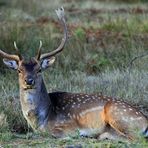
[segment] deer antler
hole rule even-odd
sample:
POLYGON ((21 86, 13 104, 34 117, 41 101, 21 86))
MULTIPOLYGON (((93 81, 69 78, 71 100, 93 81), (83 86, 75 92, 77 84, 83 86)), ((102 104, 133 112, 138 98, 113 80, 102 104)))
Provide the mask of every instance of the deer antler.
POLYGON ((8 54, 1 50, 0 51, 0 56, 4 58, 6 58, 12 60, 19 61, 19 56, 15 55, 8 54))
MULTIPOLYGON (((58 17, 64 29, 64 35, 60 44, 58 48, 51 52, 43 54, 40 55, 39 59, 45 59, 45 58, 53 56, 62 51, 66 42, 68 37, 66 36, 68 36, 67 33, 67 27, 66 23, 65 18, 64 8, 62 7, 60 8, 56 10, 55 10, 58 17)), ((41 53, 40 49, 38 53, 41 53)))
POLYGON ((42 41, 40 39, 40 43, 37 56, 36 59, 39 60, 40 60, 41 52, 42 45, 42 41))
POLYGON ((0 51, 0 56, 4 58, 6 58, 12 60, 19 61, 23 59, 21 58, 23 58, 19 52, 19 51, 16 45, 16 42, 14 42, 14 46, 16 50, 18 55, 15 55, 9 54, 1 50, 0 51))
POLYGON ((20 53, 15 41, 14 40, 14 45, 15 49, 17 52, 17 54, 19 58, 19 60, 22 60, 23 58, 21 54, 20 53))

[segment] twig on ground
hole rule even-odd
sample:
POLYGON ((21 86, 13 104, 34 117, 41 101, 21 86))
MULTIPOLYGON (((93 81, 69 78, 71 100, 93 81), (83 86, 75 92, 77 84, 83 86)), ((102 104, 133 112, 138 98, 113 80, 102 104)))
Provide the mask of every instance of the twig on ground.
POLYGON ((145 53, 144 53, 140 55, 136 56, 129 62, 127 67, 130 69, 131 69, 134 61, 140 58, 144 57, 148 55, 148 52, 147 52, 145 53))

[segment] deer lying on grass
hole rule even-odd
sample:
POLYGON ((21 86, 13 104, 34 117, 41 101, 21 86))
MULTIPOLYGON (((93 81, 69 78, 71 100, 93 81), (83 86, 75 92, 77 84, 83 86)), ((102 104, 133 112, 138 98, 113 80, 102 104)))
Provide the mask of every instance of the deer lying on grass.
MULTIPOLYGON (((42 43, 41 41, 38 53, 36 57, 32 57, 28 62, 23 58, 19 52, 17 55, 8 54, 0 50, 0 56, 4 58, 3 61, 7 66, 13 69, 17 70, 19 78, 20 94, 20 98, 22 110, 24 116, 31 127, 35 130, 44 132, 45 131, 52 133, 53 136, 58 137, 64 137, 74 132, 78 129, 81 136, 96 137, 103 139, 107 138, 110 139, 116 139, 118 136, 121 137, 132 140, 136 138, 138 133, 142 133, 144 137, 148 137, 148 121, 146 117, 140 112, 136 109, 127 103, 116 99, 117 98, 106 97, 101 95, 95 94, 89 94, 61 92, 56 92, 48 93, 45 86, 42 76, 42 70, 47 68, 54 63, 56 54, 62 51, 67 40, 67 27, 65 22, 64 13, 64 9, 60 7, 56 12, 62 25, 64 29, 64 36, 59 47, 55 50, 49 53, 41 54, 41 49, 42 43)), ((16 43, 14 43, 15 49, 18 51, 16 43)))

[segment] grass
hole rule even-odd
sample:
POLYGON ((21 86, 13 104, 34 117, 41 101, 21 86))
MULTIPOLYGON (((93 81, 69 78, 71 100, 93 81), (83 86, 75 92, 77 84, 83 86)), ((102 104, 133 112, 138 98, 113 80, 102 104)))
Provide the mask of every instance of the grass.
MULTIPOLYGON (((101 92, 105 95, 114 96, 123 98, 127 101, 139 108, 146 115, 148 115, 148 112, 146 104, 147 104, 147 94, 146 90, 147 86, 147 72, 134 70, 121 72, 120 70, 115 70, 111 71, 107 70, 103 73, 97 76, 86 75, 86 74, 81 72, 75 71, 68 72, 63 74, 62 72, 57 73, 57 69, 50 69, 49 71, 45 72, 44 76, 47 83, 48 90, 53 91, 58 90, 74 92, 79 92, 96 93, 101 92)), ((53 145, 62 146, 78 144, 84 145, 84 148, 86 145, 93 146, 101 146, 101 145, 105 147, 107 145, 111 147, 115 145, 116 146, 118 142, 117 141, 112 143, 112 141, 107 142, 100 142, 94 139, 88 139, 86 138, 82 139, 79 137, 72 138, 69 140, 63 141, 65 140, 57 140, 52 138, 47 135, 43 136, 39 136, 33 133, 33 137, 24 135, 23 137, 17 137, 15 133, 10 133, 13 125, 13 130, 18 130, 19 133, 21 128, 28 127, 22 116, 20 110, 20 106, 18 102, 19 100, 15 97, 11 100, 13 104, 9 104, 11 98, 5 95, 10 93, 10 97, 13 94, 18 94, 17 84, 13 80, 16 76, 15 72, 8 75, 12 76, 11 77, 7 86, 8 87, 4 86, 6 79, 3 83, 5 92, 2 90, 0 99, 4 96, 7 97, 0 102, 3 104, 2 109, 5 114, 8 118, 8 124, 10 124, 6 128, 10 129, 8 132, 3 132, 0 139, 3 146, 10 145, 15 145, 15 143, 20 142, 20 144, 25 145, 32 146, 37 144, 38 145, 47 146, 51 143, 49 142, 54 140, 53 145), (15 128, 17 124, 20 129, 15 128), (12 90, 9 89, 12 88, 12 90)), ((130 147, 129 143, 119 143, 119 145, 125 146, 127 145, 130 147)), ((2 80, 4 77, 4 75, 2 75, 2 80)), ((147 143, 141 142, 145 145, 147 143)), ((130 145, 134 147, 135 144, 130 145)))
MULTIPOLYGON (((53 10, 62 5, 65 7, 69 32, 69 40, 63 52, 58 56, 55 64, 48 70, 44 74, 44 78, 49 92, 57 90, 73 92, 77 92, 96 93, 100 92, 105 95, 122 98, 137 107, 148 117, 147 96, 148 98, 148 68, 147 64, 148 58, 146 55, 148 51, 148 24, 147 20, 148 14, 148 3, 146 2, 137 0, 133 3, 129 0, 120 3, 115 1, 79 1, 56 0, 52 2, 48 0, 43 0, 42 3, 38 0, 25 1, 13 0, 10 2, 7 0, 2 0, 0 4, 0 48, 10 53, 14 53, 13 41, 16 41, 21 52, 27 57, 35 55, 37 49, 39 45, 39 40, 43 40, 43 52, 55 49, 58 45, 61 38, 62 32, 55 14, 53 10), (130 65, 133 58, 145 53, 145 56, 136 60, 130 65)), ((72 145, 81 145, 85 147, 146 147, 147 143, 142 139, 141 142, 131 143, 112 141, 99 141, 95 139, 80 138, 80 137, 76 135, 65 140, 61 139, 57 140, 48 135, 40 135, 31 131, 22 115, 19 99, 19 87, 16 73, 7 69, 0 60, 0 139, 0 145, 7 147, 15 147, 19 145, 22 147, 64 147, 72 145)))

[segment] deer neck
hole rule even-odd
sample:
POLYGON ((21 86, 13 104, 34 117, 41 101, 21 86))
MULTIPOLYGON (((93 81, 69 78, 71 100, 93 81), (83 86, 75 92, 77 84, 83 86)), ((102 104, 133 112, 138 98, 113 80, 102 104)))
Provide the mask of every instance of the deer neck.
POLYGON ((42 84, 38 85, 35 89, 30 89, 24 90, 20 85, 20 97, 22 109, 24 115, 28 122, 31 126, 31 127, 35 129, 40 128, 45 128, 47 125, 48 120, 52 118, 53 114, 53 109, 52 104, 47 91, 44 83, 42 78, 41 83, 42 84))

